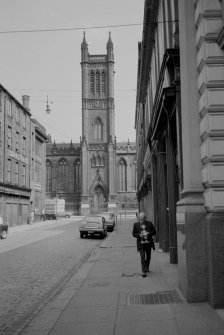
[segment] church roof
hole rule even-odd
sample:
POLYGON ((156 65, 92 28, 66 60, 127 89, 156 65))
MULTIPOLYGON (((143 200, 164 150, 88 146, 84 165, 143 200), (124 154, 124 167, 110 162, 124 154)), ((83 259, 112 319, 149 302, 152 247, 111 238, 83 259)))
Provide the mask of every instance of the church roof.
POLYGON ((121 154, 126 153, 136 152, 136 142, 131 142, 127 141, 129 142, 117 142, 116 145, 116 152, 121 154))
POLYGON ((55 143, 55 142, 53 143, 47 143, 46 150, 47 148, 47 155, 54 154, 62 155, 63 154, 76 154, 80 152, 80 143, 71 143, 73 142, 67 143, 63 142, 59 143, 55 143))
MULTIPOLYGON (((54 154, 58 155, 67 154, 75 154, 79 153, 81 148, 80 143, 71 143, 73 142, 67 143, 63 142, 59 143, 47 143, 47 155, 54 154)), ((124 141, 122 142, 117 142, 116 145, 116 150, 117 154, 132 153, 136 153, 136 143, 134 142, 124 141)))

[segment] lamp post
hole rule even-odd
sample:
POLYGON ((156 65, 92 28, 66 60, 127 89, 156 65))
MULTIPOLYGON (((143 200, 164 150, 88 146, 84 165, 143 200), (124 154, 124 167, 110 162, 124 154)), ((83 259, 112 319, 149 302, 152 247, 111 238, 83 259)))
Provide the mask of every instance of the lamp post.
POLYGON ((126 220, 126 204, 127 206, 126 201, 126 192, 125 195, 125 222, 126 220))
POLYGON ((58 192, 60 188, 60 184, 57 183, 56 186, 56 221, 57 219, 57 202, 58 196, 58 192))
POLYGON ((56 209, 55 207, 56 211, 56 221, 57 219, 57 204, 58 190, 58 183, 56 186, 56 209))

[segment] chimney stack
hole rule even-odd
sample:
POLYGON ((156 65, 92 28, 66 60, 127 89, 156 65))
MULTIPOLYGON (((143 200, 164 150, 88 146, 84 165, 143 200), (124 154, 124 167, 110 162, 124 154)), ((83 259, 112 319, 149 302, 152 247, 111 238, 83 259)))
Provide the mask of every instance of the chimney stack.
POLYGON ((26 95, 23 95, 22 98, 24 108, 25 108, 29 111, 30 111, 29 104, 30 96, 26 95))

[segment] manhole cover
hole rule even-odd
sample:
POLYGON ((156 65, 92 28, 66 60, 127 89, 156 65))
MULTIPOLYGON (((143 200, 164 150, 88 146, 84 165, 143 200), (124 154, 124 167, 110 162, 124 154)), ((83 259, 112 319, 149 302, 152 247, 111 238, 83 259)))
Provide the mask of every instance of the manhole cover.
POLYGON ((154 293, 150 294, 132 295, 127 295, 127 299, 126 301, 127 305, 134 305, 138 304, 142 305, 167 304, 171 304, 182 303, 182 301, 177 291, 173 290, 174 291, 161 291, 154 293))

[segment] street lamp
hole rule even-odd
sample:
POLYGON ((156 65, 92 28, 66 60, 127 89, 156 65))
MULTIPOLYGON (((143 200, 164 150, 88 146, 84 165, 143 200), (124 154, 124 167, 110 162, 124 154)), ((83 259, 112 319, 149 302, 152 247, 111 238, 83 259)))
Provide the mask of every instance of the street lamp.
MULTIPOLYGON (((47 95, 46 109, 46 113, 49 114, 50 114, 51 110, 49 106, 48 96, 47 95)), ((49 103, 54 103, 52 101, 49 103)))
POLYGON ((61 188, 61 187, 60 183, 56 185, 56 221, 57 219, 57 206, 58 192, 61 188))

